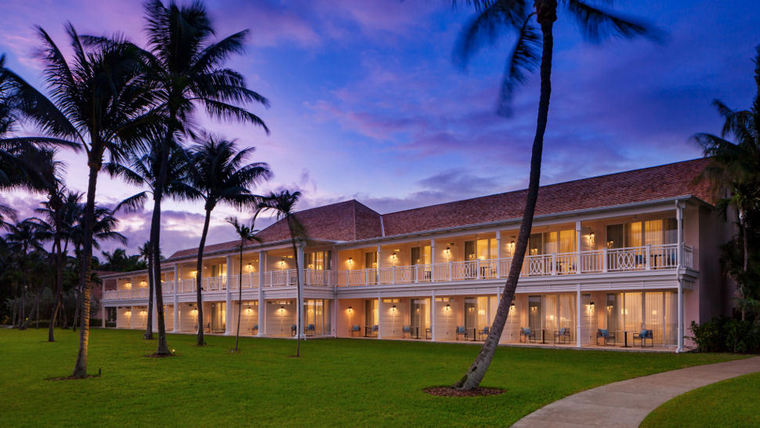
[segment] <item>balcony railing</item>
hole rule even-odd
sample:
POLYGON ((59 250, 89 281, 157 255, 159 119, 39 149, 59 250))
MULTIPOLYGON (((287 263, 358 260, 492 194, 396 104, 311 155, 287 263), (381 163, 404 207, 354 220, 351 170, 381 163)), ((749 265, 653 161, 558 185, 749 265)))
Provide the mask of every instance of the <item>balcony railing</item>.
MULTIPOLYGON (((460 261, 406 266, 391 266, 369 269, 338 271, 304 269, 304 285, 311 287, 336 285, 342 287, 352 286, 387 285, 498 279, 507 278, 513 258, 460 261)), ((666 244, 636 247, 526 256, 520 276, 529 277, 674 269, 678 267, 678 244, 666 244)), ((256 272, 242 274, 242 289, 256 289, 260 286, 268 288, 297 286, 296 269, 264 271, 263 283, 259 284, 260 273, 256 272)), ((148 287, 134 287, 130 289, 106 290, 104 296, 106 300, 148 298, 148 287)), ((221 277, 203 278, 202 285, 204 292, 226 291, 227 277, 221 277)), ((196 279, 181 279, 176 285, 176 293, 181 294, 196 293, 196 279)), ((695 256, 692 248, 684 245, 682 253, 683 259, 681 265, 693 269, 695 256)), ((164 296, 174 294, 174 281, 162 281, 162 288, 164 296)), ((230 290, 238 290, 239 275, 231 275, 230 280, 230 290)))
MULTIPOLYGON (((522 266, 521 276, 531 277, 588 273, 623 272, 650 270, 675 269, 678 265, 678 244, 665 244, 626 248, 596 250, 590 251, 536 255, 527 256, 522 266)), ((419 264, 411 266, 398 266, 342 271, 337 273, 337 286, 386 285, 437 282, 450 282, 506 278, 511 266, 512 258, 460 261, 430 264, 419 264)), ((693 250, 685 245, 683 253, 683 266, 693 268, 693 250)))

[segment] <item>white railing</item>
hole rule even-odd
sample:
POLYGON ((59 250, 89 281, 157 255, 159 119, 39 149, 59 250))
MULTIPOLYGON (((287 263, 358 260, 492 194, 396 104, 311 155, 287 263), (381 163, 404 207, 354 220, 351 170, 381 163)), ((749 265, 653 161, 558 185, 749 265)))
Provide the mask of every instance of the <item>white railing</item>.
MULTIPOLYGON (((675 269, 678 265, 678 244, 665 244, 637 247, 536 255, 527 256, 522 266, 521 275, 530 277, 541 276, 650 270, 675 269)), ((461 261, 409 266, 397 266, 354 270, 337 272, 337 286, 393 285, 432 282, 455 282, 462 281, 507 278, 511 264, 512 258, 461 261)), ((694 253, 692 248, 684 246, 684 266, 693 267, 694 253)))
MULTIPOLYGON (((334 286, 345 287, 375 285, 389 285, 497 279, 507 278, 512 258, 495 259, 460 261, 404 266, 391 266, 378 268, 341 271, 304 270, 304 286, 334 286)), ((671 269, 678 268, 678 244, 666 244, 626 248, 606 249, 568 253, 532 255, 526 257, 522 267, 521 275, 526 277, 639 271, 671 269)), ((297 283, 296 269, 264 271, 262 287, 295 287, 297 283)), ((148 287, 134 287, 130 289, 106 290, 104 299, 147 298, 148 287)), ((225 291, 227 282, 227 277, 203 278, 202 285, 205 292, 225 291)), ((259 272, 253 272, 242 275, 242 289, 254 289, 259 287, 259 272)), ((696 257, 694 249, 684 245, 681 253, 682 261, 681 265, 693 269, 696 257)), ((181 279, 176 285, 177 293, 196 293, 196 279, 181 279)), ((163 281, 163 294, 173 294, 175 285, 173 281, 163 281)), ((231 290, 237 290, 239 278, 233 274, 230 278, 231 290)))
POLYGON ((162 294, 165 295, 172 295, 174 292, 174 282, 172 281, 162 281, 162 294))

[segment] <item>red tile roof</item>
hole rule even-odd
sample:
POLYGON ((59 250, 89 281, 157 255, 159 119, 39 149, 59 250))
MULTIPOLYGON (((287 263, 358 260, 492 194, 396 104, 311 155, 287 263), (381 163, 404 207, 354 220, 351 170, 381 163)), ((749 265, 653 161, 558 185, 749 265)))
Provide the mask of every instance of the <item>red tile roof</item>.
MULTIPOLYGON (((296 216, 306 228, 307 236, 313 240, 340 241, 351 241, 381 236, 381 221, 385 236, 389 236, 514 219, 522 215, 527 189, 422 207, 381 215, 355 200, 351 200, 296 212, 296 216)), ((697 182, 697 178, 709 161, 704 158, 554 184, 540 187, 535 215, 541 215, 658 200, 690 195, 711 203, 709 184, 705 181, 697 182)), ((266 243, 289 239, 289 233, 285 220, 280 220, 259 233, 258 237, 266 243)), ((206 246, 206 253, 236 248, 238 240, 206 246)), ((196 248, 176 252, 169 259, 189 257, 196 255, 196 248)))

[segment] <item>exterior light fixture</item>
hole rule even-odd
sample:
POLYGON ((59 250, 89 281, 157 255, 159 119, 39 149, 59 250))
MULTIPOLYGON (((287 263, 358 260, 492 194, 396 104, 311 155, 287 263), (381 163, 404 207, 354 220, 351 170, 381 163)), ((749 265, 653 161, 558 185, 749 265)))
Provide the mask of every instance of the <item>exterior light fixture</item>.
POLYGON ((450 304, 446 304, 445 308, 444 306, 444 311, 447 312, 449 312, 451 310, 451 306, 450 304))
POLYGON ((394 263, 397 262, 398 258, 397 253, 395 252, 393 252, 390 257, 392 262, 394 263))
POLYGON ((192 272, 191 270, 191 275, 193 279, 197 278, 197 276, 198 272, 194 270, 192 272))
POLYGON ((140 287, 143 287, 147 286, 147 282, 145 281, 140 281, 140 284, 139 282, 140 287))
POLYGON ((353 265, 353 261, 352 257, 349 257, 346 262, 348 264, 349 268, 353 265))
POLYGON ((249 273, 253 272, 253 267, 251 263, 248 263, 245 269, 247 273, 249 273))
POLYGON ((347 311, 350 315, 353 311, 353 310, 352 306, 348 306, 347 311))
POLYGON ((124 284, 124 285, 126 289, 130 289, 132 285, 131 282, 128 282, 124 284))
POLYGON ((284 256, 278 263, 279 268, 283 269, 287 266, 286 263, 284 256))
POLYGON ((507 243, 507 249, 509 254, 512 255, 514 254, 515 246, 515 241, 513 238, 511 241, 507 243))
POLYGON ((516 306, 515 307, 515 302, 513 301, 510 305, 510 311, 514 311, 516 306))
POLYGON ((444 251, 444 255, 448 260, 451 256, 451 250, 449 246, 448 245, 444 251))

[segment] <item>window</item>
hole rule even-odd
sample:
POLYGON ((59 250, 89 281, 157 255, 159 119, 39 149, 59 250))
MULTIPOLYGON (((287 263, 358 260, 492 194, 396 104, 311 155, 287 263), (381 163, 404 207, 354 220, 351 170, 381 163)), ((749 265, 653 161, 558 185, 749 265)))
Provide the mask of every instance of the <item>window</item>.
POLYGON ((475 260, 477 257, 476 241, 465 241, 464 246, 465 250, 465 259, 466 261, 475 260))
POLYGON ((665 218, 611 225, 607 225, 607 248, 619 248, 638 247, 646 245, 651 245, 672 244, 677 242, 677 222, 675 218, 665 218))
POLYGON ((377 268, 378 266, 377 261, 378 263, 378 255, 376 251, 371 251, 373 252, 367 252, 363 255, 365 255, 365 263, 364 267, 367 268, 377 268))
POLYGON ((412 247, 410 253, 410 265, 426 264, 430 264, 431 254, 431 246, 425 246, 423 247, 412 247))

